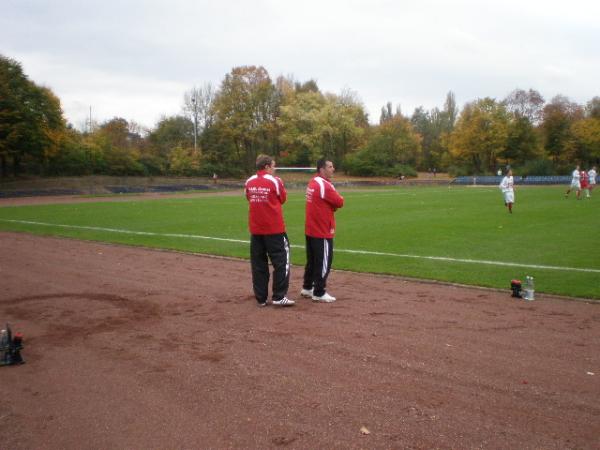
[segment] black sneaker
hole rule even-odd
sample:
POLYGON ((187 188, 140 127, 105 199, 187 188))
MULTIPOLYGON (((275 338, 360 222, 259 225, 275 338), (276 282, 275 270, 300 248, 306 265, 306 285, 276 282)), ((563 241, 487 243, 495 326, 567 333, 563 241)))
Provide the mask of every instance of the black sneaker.
POLYGON ((261 307, 266 307, 268 305, 267 301, 263 301, 265 302, 258 302, 258 306, 261 307))

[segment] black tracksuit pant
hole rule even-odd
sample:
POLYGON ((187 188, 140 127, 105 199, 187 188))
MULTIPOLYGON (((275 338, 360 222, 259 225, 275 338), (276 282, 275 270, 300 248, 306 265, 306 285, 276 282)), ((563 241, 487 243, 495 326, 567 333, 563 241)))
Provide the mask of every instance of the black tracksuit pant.
POLYGON ((326 291, 326 283, 331 268, 333 257, 333 239, 329 238, 319 238, 306 236, 306 256, 307 262, 305 268, 303 284, 303 289, 313 289, 313 295, 318 296, 322 296, 326 291))
POLYGON ((268 287, 270 275, 269 270, 269 258, 273 267, 272 300, 280 300, 287 295, 289 285, 290 273, 290 250, 288 238, 286 232, 281 234, 263 235, 251 235, 251 246, 250 246, 253 288, 255 296, 258 302, 263 303, 267 301, 268 295, 268 287))

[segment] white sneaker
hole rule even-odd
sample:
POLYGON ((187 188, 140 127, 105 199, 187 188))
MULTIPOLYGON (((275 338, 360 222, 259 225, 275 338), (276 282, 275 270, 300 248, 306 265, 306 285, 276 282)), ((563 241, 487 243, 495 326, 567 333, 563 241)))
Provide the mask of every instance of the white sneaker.
POLYGON ((321 296, 312 296, 312 300, 316 302, 321 302, 330 303, 336 301, 336 300, 337 299, 326 292, 321 296))
POLYGON ((273 300, 272 303, 273 305, 284 306, 293 306, 295 303, 296 302, 292 300, 287 298, 288 297, 283 297, 282 299, 278 300, 273 300))
POLYGON ((301 296, 303 297, 312 298, 313 294, 313 289, 302 289, 300 293, 301 296))

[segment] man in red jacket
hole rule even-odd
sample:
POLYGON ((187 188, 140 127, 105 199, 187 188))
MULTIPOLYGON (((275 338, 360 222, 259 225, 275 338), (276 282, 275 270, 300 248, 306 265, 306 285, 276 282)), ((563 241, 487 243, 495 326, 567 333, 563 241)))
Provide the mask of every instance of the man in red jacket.
POLYGON ((286 297, 289 285, 290 271, 290 248, 282 213, 282 204, 286 202, 287 194, 282 180, 274 175, 276 163, 269 155, 259 155, 256 161, 257 173, 247 180, 245 186, 246 197, 249 203, 249 228, 251 235, 251 243, 250 247, 253 289, 259 306, 267 306, 269 273, 268 257, 273 266, 272 304, 280 306, 292 306, 295 302, 286 297))
POLYGON ((343 206, 345 200, 339 195, 330 181, 335 170, 332 162, 322 158, 317 163, 317 175, 310 180, 306 192, 306 213, 305 230, 307 262, 305 268, 303 284, 301 295, 305 297, 310 297, 313 301, 330 303, 337 299, 326 292, 326 284, 333 258, 333 239, 335 232, 335 223, 334 212, 343 206))

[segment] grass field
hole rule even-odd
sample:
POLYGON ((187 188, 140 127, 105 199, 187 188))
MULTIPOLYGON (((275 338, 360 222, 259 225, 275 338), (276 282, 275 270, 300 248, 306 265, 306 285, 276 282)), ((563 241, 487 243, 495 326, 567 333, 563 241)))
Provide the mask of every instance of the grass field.
MULTIPOLYGON (((393 274, 508 289, 512 278, 535 277, 537 291, 579 297, 600 298, 600 190, 589 200, 564 199, 564 187, 529 187, 518 189, 514 215, 508 214, 497 187, 438 187, 426 187, 359 190, 340 190, 346 200, 346 206, 336 213, 338 228, 335 243, 334 268, 358 271, 393 274)), ((247 204, 241 192, 239 196, 209 195, 191 198, 25 206, 0 208, 0 230, 25 232, 222 255, 248 258, 247 204)), ((304 265, 304 200, 302 192, 290 192, 288 203, 284 207, 285 220, 292 245, 292 262, 304 265)))

